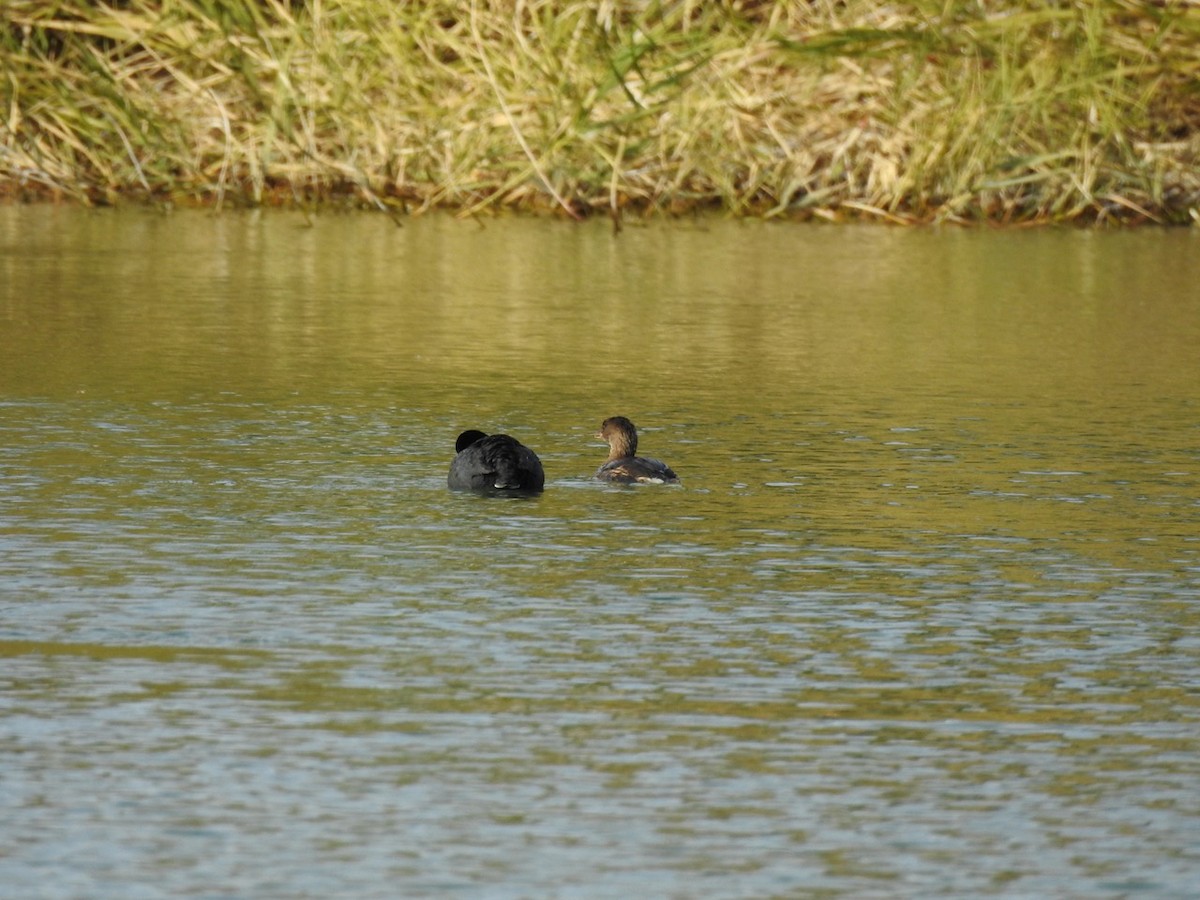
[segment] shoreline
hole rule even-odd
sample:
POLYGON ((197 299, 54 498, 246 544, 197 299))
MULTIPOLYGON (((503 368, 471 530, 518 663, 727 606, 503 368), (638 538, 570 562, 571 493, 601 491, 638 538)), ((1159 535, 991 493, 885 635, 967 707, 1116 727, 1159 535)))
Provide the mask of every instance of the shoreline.
POLYGON ((468 216, 501 210, 566 218, 721 215, 803 221, 981 225, 1200 223, 1200 3, 1005 3, 1001 9, 943 9, 943 4, 917 4, 898 10, 867 3, 584 3, 480 0, 466 8, 369 0, 304 4, 267 0, 224 11, 196 0, 171 4, 134 0, 112 9, 66 0, 49 16, 34 0, 13 0, 0 31, 0 54, 10 75, 0 90, 0 202, 65 202, 90 205, 373 209, 397 218, 437 209, 468 216))

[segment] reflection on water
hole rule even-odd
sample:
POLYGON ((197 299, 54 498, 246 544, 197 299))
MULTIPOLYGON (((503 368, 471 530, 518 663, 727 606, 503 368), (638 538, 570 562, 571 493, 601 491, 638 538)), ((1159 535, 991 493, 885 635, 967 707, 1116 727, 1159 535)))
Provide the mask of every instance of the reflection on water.
POLYGON ((780 227, 718 221, 608 229, 520 219, 473 224, 434 218, 394 226, 382 217, 169 216, 0 208, 0 734, 7 813, 0 829, 0 878, 18 896, 290 895, 683 896, 1186 895, 1200 866, 1200 378, 1200 255, 1188 231, 988 233, 780 227), (508 431, 537 449, 548 473, 539 498, 464 497, 444 489, 454 437, 466 427, 508 431), (589 481, 606 450, 592 436, 604 416, 621 413, 639 423, 644 449, 680 472, 684 488, 616 488, 589 481))

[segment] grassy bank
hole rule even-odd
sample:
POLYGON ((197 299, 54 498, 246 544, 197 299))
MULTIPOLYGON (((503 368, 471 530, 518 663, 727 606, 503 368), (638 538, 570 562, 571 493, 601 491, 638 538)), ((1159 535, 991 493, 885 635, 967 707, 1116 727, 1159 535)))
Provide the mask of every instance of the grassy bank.
POLYGON ((221 2, 217 0, 8 0, 0 10, 0 193, 13 199, 62 197, 93 204, 134 198, 210 205, 345 202, 398 211, 503 207, 577 214, 719 208, 738 214, 910 221, 1200 221, 1200 5, 1196 1, 1028 0, 905 3, 845 2, 477 0, 467 4, 360 0, 221 2))

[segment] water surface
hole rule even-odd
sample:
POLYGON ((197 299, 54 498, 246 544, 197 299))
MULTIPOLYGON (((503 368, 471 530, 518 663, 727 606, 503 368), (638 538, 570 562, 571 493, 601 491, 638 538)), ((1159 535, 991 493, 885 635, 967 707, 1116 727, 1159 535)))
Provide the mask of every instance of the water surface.
POLYGON ((1188 896, 1200 876, 1200 249, 1191 231, 1004 232, 802 227, 707 220, 610 228, 521 219, 389 221, 379 216, 207 215, 0 207, 0 862, 0 882, 17 897, 291 896, 683 897, 1188 896), (444 479, 457 431, 472 427, 514 433, 542 455, 548 489, 536 499, 449 494, 444 479), (667 460, 683 487, 614 488, 589 479, 605 452, 592 434, 613 413, 638 422, 644 452, 667 460))

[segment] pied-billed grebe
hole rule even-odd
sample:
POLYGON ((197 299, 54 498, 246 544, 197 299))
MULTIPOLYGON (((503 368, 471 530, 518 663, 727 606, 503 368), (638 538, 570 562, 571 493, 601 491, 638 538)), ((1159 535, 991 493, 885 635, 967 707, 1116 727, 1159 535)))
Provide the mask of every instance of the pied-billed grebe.
POLYGON ((609 443, 610 452, 607 460, 597 471, 595 477, 600 480, 621 483, 679 483, 678 477, 665 463, 656 459, 636 456, 638 439, 635 427, 629 419, 621 416, 605 419, 596 437, 609 443))
POLYGON ((500 434, 489 435, 479 430, 468 430, 460 434, 456 442, 456 454, 451 463, 448 478, 449 489, 461 490, 543 491, 544 471, 539 459, 533 451, 508 435, 500 434))

